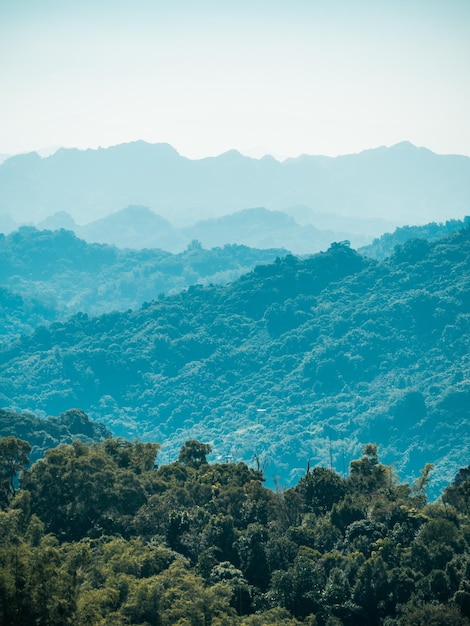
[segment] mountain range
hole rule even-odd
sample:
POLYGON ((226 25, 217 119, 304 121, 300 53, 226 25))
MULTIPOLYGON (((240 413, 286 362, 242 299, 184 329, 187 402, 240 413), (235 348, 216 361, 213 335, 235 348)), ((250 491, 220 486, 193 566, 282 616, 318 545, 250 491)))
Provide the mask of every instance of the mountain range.
POLYGON ((157 249, 135 250, 118 248, 104 244, 90 244, 76 237, 73 232, 63 229, 55 231, 41 230, 25 226, 7 236, 0 234, 0 338, 27 334, 38 325, 63 319, 80 312, 92 315, 139 308, 143 302, 153 300, 164 294, 177 293, 195 284, 227 283, 252 270, 257 265, 271 262, 287 253, 284 249, 259 250, 237 245, 227 245, 209 250, 194 241, 182 252, 175 254, 157 249))
POLYGON ((377 236, 394 225, 415 224, 463 217, 470 208, 470 158, 457 155, 439 155, 406 142, 390 147, 381 147, 356 154, 334 157, 304 155, 280 162, 270 156, 254 159, 233 151, 214 157, 192 160, 182 156, 168 144, 151 144, 140 141, 97 150, 62 149, 43 159, 36 153, 18 155, 5 160, 0 166, 0 220, 12 220, 16 224, 29 222, 35 224, 60 211, 65 211, 82 226, 131 205, 146 207, 178 227, 190 226, 201 220, 219 217, 254 207, 286 212, 303 226, 309 224, 321 229, 377 236))
POLYGON ((303 259, 290 255, 260 266, 227 285, 196 285, 183 292, 144 303, 141 309, 92 317, 80 312, 66 321, 38 327, 32 335, 5 341, 0 348, 0 404, 17 411, 33 410, 55 415, 77 406, 107 426, 116 435, 159 442, 170 460, 185 441, 193 438, 210 443, 217 457, 263 463, 271 483, 292 484, 304 473, 307 463, 329 465, 341 472, 367 441, 378 443, 383 459, 400 460, 396 467, 402 477, 415 479, 426 463, 435 463, 433 487, 435 494, 468 462, 469 345, 470 295, 470 231, 468 227, 435 241, 412 239, 396 248, 392 256, 380 262, 360 255, 343 242, 333 244, 328 251, 303 259))
POLYGON ((201 220, 190 226, 178 228, 146 207, 131 206, 82 226, 78 225, 67 212, 59 212, 38 223, 36 228, 52 230, 63 228, 71 230, 79 237, 91 243, 105 243, 124 248, 142 249, 147 248, 156 248, 176 253, 182 252, 192 241, 197 240, 207 249, 235 244, 260 249, 282 248, 297 254, 310 254, 328 248, 332 241, 349 239, 356 247, 370 242, 370 238, 352 233, 318 229, 309 224, 301 225, 291 216, 284 212, 269 210, 261 207, 241 210, 229 215, 201 220))

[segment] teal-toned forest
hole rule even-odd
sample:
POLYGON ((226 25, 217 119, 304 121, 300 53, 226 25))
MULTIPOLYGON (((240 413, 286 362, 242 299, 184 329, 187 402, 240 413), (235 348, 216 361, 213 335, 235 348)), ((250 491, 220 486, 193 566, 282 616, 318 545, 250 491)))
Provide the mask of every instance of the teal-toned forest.
POLYGON ((394 464, 401 479, 414 481, 425 463, 432 462, 435 468, 428 492, 434 499, 452 480, 459 468, 468 465, 470 377, 470 228, 466 228, 434 241, 414 238, 395 248, 394 254, 381 262, 361 255, 344 242, 335 243, 326 251, 307 258, 279 257, 274 263, 262 265, 227 285, 195 285, 179 293, 150 300, 134 311, 114 312, 95 317, 82 312, 61 322, 40 325, 30 334, 4 340, 0 350, 0 404, 10 410, 47 417, 79 406, 92 420, 101 422, 117 437, 161 442, 164 461, 175 461, 184 441, 194 439, 211 443, 215 460, 231 459, 248 463, 259 457, 269 485, 293 486, 303 474, 307 461, 334 469, 342 474, 368 441, 377 442, 383 462, 394 464))
POLYGON ((159 464, 159 445, 112 438, 87 444, 79 440, 47 450, 44 458, 28 466, 29 443, 10 435, 0 439, 0 622, 11 626, 33 624, 183 626, 233 625, 250 626, 291 625, 328 626, 463 626, 470 623, 470 467, 461 469, 436 503, 427 503, 425 489, 432 473, 432 465, 423 466, 419 478, 412 483, 399 481, 392 467, 381 463, 376 444, 366 444, 360 457, 351 462, 346 477, 326 467, 308 467, 296 485, 287 489, 267 490, 261 469, 241 463, 207 463, 211 445, 192 440, 184 443, 175 462, 159 464))
POLYGON ((240 245, 227 245, 209 250, 205 249, 196 241, 191 242, 184 251, 177 254, 157 249, 120 249, 111 245, 87 243, 67 230, 41 230, 25 226, 7 235, 0 235, 0 339, 28 333, 41 324, 64 319, 79 312, 96 315, 113 311, 139 308, 143 302, 155 299, 160 295, 179 292, 193 284, 227 283, 236 279, 259 264, 273 262, 277 256, 287 253, 282 249, 259 250, 240 245))
POLYGON ((347 241, 334 243, 327 251, 304 258, 280 254, 259 264, 258 251, 236 247, 207 251, 195 242, 185 253, 155 258, 156 251, 120 251, 109 246, 89 246, 69 233, 22 229, 0 241, 3 256, 0 312, 4 321, 0 352, 0 488, 0 624, 13 625, 269 626, 273 624, 319 626, 463 626, 470 623, 470 436, 468 408, 470 397, 470 227, 447 223, 443 233, 430 225, 420 240, 399 231, 359 254, 347 241), (172 268, 178 255, 175 276, 206 277, 185 289, 177 283, 155 296, 157 268, 172 268), (149 300, 132 309, 121 305, 148 292, 149 300), (229 272, 242 272, 245 263, 254 268, 228 283, 229 272), (67 266, 67 242, 74 246, 76 260, 67 266), (220 258, 220 284, 210 284, 220 258), (109 287, 96 302, 98 281, 109 287), (122 285, 135 279, 132 295, 122 285))

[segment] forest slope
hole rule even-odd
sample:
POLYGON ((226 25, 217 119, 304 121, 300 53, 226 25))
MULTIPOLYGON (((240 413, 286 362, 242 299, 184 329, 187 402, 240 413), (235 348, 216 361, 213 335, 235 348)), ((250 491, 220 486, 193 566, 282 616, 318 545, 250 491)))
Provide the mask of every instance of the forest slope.
POLYGON ((58 416, 39 417, 31 413, 23 413, 19 414, 8 410, 0 409, 0 438, 12 436, 28 442, 32 448, 29 454, 29 461, 33 463, 44 456, 45 452, 61 444, 69 444, 76 440, 89 444, 108 438, 112 434, 102 425, 90 420, 86 414, 78 409, 70 409, 58 416))
POLYGON ((154 301, 133 312, 115 313, 94 318, 79 313, 66 322, 37 329, 33 336, 11 343, 0 352, 0 402, 12 408, 33 407, 55 415, 77 405, 110 428, 114 434, 131 438, 136 436, 161 443, 165 460, 174 458, 178 449, 188 438, 210 442, 217 457, 260 462, 268 478, 289 485, 304 473, 308 460, 343 470, 366 441, 378 442, 384 460, 400 459, 397 468, 403 477, 416 476, 427 461, 435 464, 433 487, 438 491, 468 460, 469 438, 470 232, 468 228, 434 243, 411 239, 386 262, 369 261, 344 244, 335 244, 326 252, 301 261, 291 256, 254 270, 228 286, 191 287, 187 292, 154 301))
POLYGON ((228 282, 251 270, 255 265, 274 261, 276 257, 287 252, 283 249, 258 250, 239 245, 227 245, 222 248, 204 249, 196 240, 189 244, 184 252, 174 254, 156 249, 133 250, 117 248, 113 246, 86 243, 67 230, 38 230, 32 227, 24 227, 6 236, 0 234, 0 318, 4 320, 0 336, 23 333, 43 322, 62 319, 78 312, 95 314, 140 307, 143 302, 157 298, 162 293, 175 293, 197 283, 203 284, 228 282))
POLYGON ((433 222, 419 226, 405 226, 396 228, 394 232, 390 233, 388 232, 377 238, 376 237, 371 244, 358 248, 358 252, 363 255, 378 260, 383 260, 392 255, 396 246, 404 244, 411 239, 423 239, 429 241, 434 241, 470 225, 470 216, 466 216, 463 220, 448 220, 444 223, 439 223, 433 222))

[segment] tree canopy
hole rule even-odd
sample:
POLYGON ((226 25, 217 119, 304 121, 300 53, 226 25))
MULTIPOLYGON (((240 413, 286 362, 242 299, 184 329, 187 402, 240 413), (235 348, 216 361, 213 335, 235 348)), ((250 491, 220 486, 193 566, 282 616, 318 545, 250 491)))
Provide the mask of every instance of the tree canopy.
POLYGON ((470 542, 468 501, 469 468, 462 468, 438 502, 428 504, 420 484, 400 482, 390 466, 382 464, 376 444, 366 444, 361 457, 352 461, 347 477, 321 466, 309 467, 295 486, 275 491, 265 488, 263 473, 242 463, 203 462, 211 446, 193 439, 183 444, 178 462, 157 465, 158 444, 114 439, 88 445, 78 441, 49 450, 44 457, 25 470, 27 443, 11 437, 0 439, 0 448, 10 473, 20 471, 20 483, 0 514, 0 622, 13 626, 31 624, 98 626, 105 624, 168 625, 178 624, 252 626, 262 625, 371 626, 415 624, 460 625, 470 624, 469 552, 470 542))
POLYGON ((451 481, 458 468, 467 464, 468 432, 470 307, 469 290, 470 228, 432 242, 411 240, 381 263, 363 257, 342 241, 326 252, 302 259, 287 255, 268 265, 260 265, 229 285, 193 286, 184 292, 148 302, 137 310, 92 317, 80 313, 64 322, 38 327, 33 335, 0 346, 0 396, 5 407, 28 408, 57 416, 72 407, 81 407, 92 419, 104 422, 115 436, 161 441, 167 459, 176 460, 182 444, 191 438, 210 442, 216 458, 250 461, 257 456, 270 484, 293 485, 303 474, 308 460, 341 472, 369 440, 379 443, 385 463, 396 461, 396 469, 404 479, 413 480, 426 462, 435 464, 429 487, 436 495, 451 481))

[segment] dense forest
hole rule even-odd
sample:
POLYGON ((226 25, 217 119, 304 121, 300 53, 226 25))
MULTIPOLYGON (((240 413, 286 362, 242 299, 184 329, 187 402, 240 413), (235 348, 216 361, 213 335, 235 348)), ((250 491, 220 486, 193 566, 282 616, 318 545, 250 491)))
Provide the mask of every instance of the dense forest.
POLYGON ((134 624, 149 626, 267 626, 278 625, 339 626, 464 626, 470 624, 470 467, 462 468, 437 503, 427 504, 425 488, 433 468, 427 464, 413 483, 399 482, 393 468, 380 462, 376 444, 366 444, 360 458, 351 461, 347 477, 323 466, 308 466, 295 486, 274 491, 264 488, 262 471, 242 463, 207 463, 212 447, 196 440, 184 442, 174 463, 158 464, 159 445, 111 438, 91 445, 78 441, 49 450, 44 457, 28 468, 29 442, 10 436, 0 439, 0 623, 11 626, 48 625, 96 626, 134 624), (20 487, 14 484, 20 471, 20 487))
MULTIPOLYGON (((0 237, 0 338, 29 334, 35 327, 57 321, 79 312, 96 315, 117 310, 122 311, 139 308, 143 302, 152 300, 162 294, 174 294, 196 284, 218 284, 231 282, 258 265, 272 262, 288 253, 282 249, 268 249, 260 250, 240 245, 226 245, 205 250, 199 243, 201 232, 194 229, 198 236, 178 255, 159 249, 131 250, 107 245, 89 244, 66 229, 53 230, 22 227, 17 231, 0 237)), ((432 223, 422 226, 406 226, 386 234, 359 250, 362 255, 380 260, 392 255, 395 247, 413 238, 434 240, 464 227, 469 221, 451 220, 443 224, 432 223)), ((233 216, 207 222, 209 230, 221 240, 225 237, 219 230, 218 222, 225 224, 225 236, 241 229, 249 233, 253 230, 264 229, 272 220, 273 212, 253 209, 239 213, 238 220, 233 216)), ((157 227, 154 223, 146 224, 149 211, 139 207, 129 207, 122 225, 128 238, 135 228, 131 223, 143 221, 143 232, 151 233, 157 227)), ((169 233, 160 227, 159 236, 168 242, 171 238, 169 233)), ((287 226, 283 221, 278 227, 285 237, 287 226)), ((136 236, 140 243, 144 240, 139 230, 136 236)), ((107 232, 110 228, 105 218, 103 228, 107 232)), ((311 249, 315 248, 312 236, 309 244, 311 249)))
POLYGON ((384 462, 395 464, 401 478, 412 481, 427 461, 436 465, 428 493, 435 498, 468 460, 469 439, 470 229, 466 228, 437 241, 409 240, 382 263, 359 255, 345 242, 333 244, 328 251, 303 259, 288 255, 268 265, 261 265, 228 285, 196 285, 183 292, 147 302, 138 310, 93 317, 80 313, 63 322, 38 327, 32 335, 5 342, 0 350, 0 402, 5 408, 55 416, 77 406, 92 418, 104 423, 115 436, 161 442, 165 461, 175 460, 184 441, 194 439, 210 442, 217 460, 229 459, 251 463, 255 457, 266 474, 268 486, 297 484, 309 459, 343 473, 368 440, 377 442, 384 462))
POLYGON ((176 254, 156 249, 132 250, 101 244, 88 244, 68 230, 38 230, 32 227, 23 227, 7 236, 0 234, 0 319, 3 323, 0 335, 24 334, 41 324, 65 318, 79 312, 97 315, 102 313, 140 307, 143 302, 157 298, 161 294, 176 293, 194 284, 226 283, 253 269, 258 264, 272 262, 280 255, 285 255, 287 250, 279 249, 258 250, 239 245, 229 245, 209 250, 203 248, 197 240, 190 243, 184 252, 176 254))
POLYGON ((452 219, 442 223, 431 222, 423 225, 405 226, 396 228, 394 232, 390 233, 386 233, 379 237, 374 239, 371 244, 357 249, 362 255, 379 260, 383 260, 388 257, 392 256, 397 245, 403 245, 408 241, 412 239, 424 239, 428 241, 434 241, 470 225, 470 216, 466 216, 463 220, 452 219))
POLYGON ((0 409, 0 438, 14 435, 17 438, 27 441, 31 448, 28 455, 29 461, 33 462, 44 456, 46 451, 56 447, 61 444, 69 444, 77 440, 89 444, 111 437, 111 432, 103 425, 93 421, 82 411, 78 409, 70 409, 58 416, 50 416, 45 419, 31 413, 23 413, 19 414, 8 410, 0 409))

